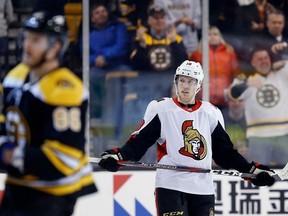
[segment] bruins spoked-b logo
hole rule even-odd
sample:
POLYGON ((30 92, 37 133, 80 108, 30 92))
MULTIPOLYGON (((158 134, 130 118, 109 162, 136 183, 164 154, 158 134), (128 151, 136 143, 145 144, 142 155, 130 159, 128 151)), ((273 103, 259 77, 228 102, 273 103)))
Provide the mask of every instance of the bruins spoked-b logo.
POLYGON ((156 71, 165 71, 171 69, 172 61, 172 57, 171 50, 169 46, 157 45, 150 49, 149 54, 150 64, 153 70, 156 71))
POLYGON ((207 145, 204 137, 200 134, 198 130, 194 129, 193 128, 193 121, 191 120, 186 120, 182 125, 182 130, 184 145, 184 147, 180 148, 179 151, 180 154, 190 157, 196 160, 201 160, 205 158, 207 154, 207 145))
POLYGON ((277 88, 272 85, 264 85, 258 90, 256 96, 258 103, 262 106, 266 108, 271 108, 277 105, 280 100, 280 94, 277 88))

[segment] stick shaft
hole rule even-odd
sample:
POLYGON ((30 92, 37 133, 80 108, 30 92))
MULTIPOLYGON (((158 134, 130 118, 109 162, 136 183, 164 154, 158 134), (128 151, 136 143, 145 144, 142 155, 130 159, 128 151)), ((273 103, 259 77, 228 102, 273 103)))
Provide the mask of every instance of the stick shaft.
POLYGON ((120 165, 128 167, 142 168, 151 169, 166 169, 171 170, 188 172, 199 173, 211 173, 217 175, 237 177, 248 178, 255 178, 256 176, 256 174, 245 173, 241 173, 237 171, 223 170, 214 170, 206 169, 196 168, 181 166, 168 165, 160 164, 141 163, 135 162, 118 162, 120 165))
MULTIPOLYGON (((235 177, 250 178, 255 178, 256 174, 245 173, 241 173, 237 171, 223 170, 214 170, 197 168, 182 166, 169 165, 161 164, 146 163, 138 162, 119 161, 118 164, 127 167, 143 168, 148 169, 154 169, 152 170, 159 169, 165 169, 179 171, 191 172, 200 173, 211 173, 217 175, 231 176, 235 177)), ((90 162, 95 163, 99 163, 101 159, 102 158, 89 158, 90 162)))
MULTIPOLYGON (((257 174, 245 173, 241 173, 237 171, 223 170, 214 170, 197 168, 182 166, 159 164, 137 162, 125 161, 118 161, 118 164, 123 166, 130 167, 140 168, 153 169, 165 169, 178 171, 182 171, 200 173, 212 173, 216 175, 231 176, 235 177, 248 178, 255 178, 257 174)), ((276 181, 282 181, 288 179, 288 163, 287 163, 284 168, 280 170, 281 171, 274 175, 273 176, 276 181)), ((99 163, 102 158, 90 157, 89 160, 92 163, 99 163)))

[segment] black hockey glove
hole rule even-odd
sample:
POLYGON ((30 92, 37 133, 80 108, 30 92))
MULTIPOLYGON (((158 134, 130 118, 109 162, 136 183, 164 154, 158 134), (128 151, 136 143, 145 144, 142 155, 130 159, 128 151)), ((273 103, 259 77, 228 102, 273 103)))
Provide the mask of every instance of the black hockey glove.
POLYGON ((120 152, 120 149, 118 148, 114 148, 116 149, 106 150, 101 156, 101 161, 99 162, 99 166, 103 169, 105 169, 112 172, 115 172, 119 170, 120 166, 117 162, 119 160, 123 160, 123 158, 120 152))
POLYGON ((276 173, 267 166, 257 163, 253 162, 250 164, 251 166, 249 173, 256 174, 257 174, 256 178, 246 179, 244 180, 247 180, 251 182, 255 185, 258 186, 271 186, 274 184, 275 180, 272 176, 273 175, 276 173))

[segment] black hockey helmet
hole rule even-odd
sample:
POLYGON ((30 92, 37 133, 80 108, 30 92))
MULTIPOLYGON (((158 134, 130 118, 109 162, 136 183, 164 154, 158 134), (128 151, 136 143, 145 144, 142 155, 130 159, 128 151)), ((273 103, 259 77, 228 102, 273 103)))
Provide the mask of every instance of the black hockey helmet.
POLYGON ((32 16, 25 20, 23 24, 23 28, 26 30, 36 32, 43 33, 47 35, 50 44, 49 47, 53 47, 51 46, 57 41, 59 41, 62 45, 62 47, 58 55, 58 58, 61 62, 69 44, 68 35, 68 29, 65 17, 62 15, 57 15, 44 11, 40 11, 32 14, 32 16))
POLYGON ((65 18, 63 15, 52 15, 47 12, 43 11, 39 11, 41 12, 36 12, 32 14, 32 16, 25 20, 23 24, 23 28, 27 30, 44 33, 50 34, 61 35, 67 35, 68 31, 68 30, 65 18))

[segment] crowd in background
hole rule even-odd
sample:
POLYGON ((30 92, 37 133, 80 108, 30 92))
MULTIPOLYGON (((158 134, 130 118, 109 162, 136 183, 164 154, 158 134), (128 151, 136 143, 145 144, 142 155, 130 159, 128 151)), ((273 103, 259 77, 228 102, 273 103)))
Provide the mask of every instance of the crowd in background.
MULTIPOLYGON (((276 154, 280 152, 287 152, 288 146, 285 142, 288 131, 285 126, 288 122, 288 118, 279 109, 285 99, 285 82, 288 77, 288 71, 285 70, 288 57, 287 39, 288 29, 286 25, 288 17, 288 0, 214 0, 209 2, 209 81, 210 101, 223 112, 226 123, 226 128, 236 147, 250 158, 249 143, 258 143, 255 148, 261 149, 261 142, 270 143, 267 150, 276 154), (250 117, 249 107, 257 113, 268 114, 254 119, 250 117), (257 132, 259 128, 264 129, 266 133, 257 132), (270 133, 275 128, 281 132, 270 133), (251 108, 252 103, 258 104, 251 108), (246 95, 256 95, 250 98, 246 95), (275 140, 274 136, 280 138, 275 140), (275 111, 278 115, 274 116, 275 111)), ((178 65, 186 59, 202 63, 202 46, 206 41, 201 41, 202 6, 200 0, 99 0, 90 0, 90 23, 89 30, 90 45, 89 49, 91 104, 92 117, 99 118, 103 115, 101 109, 105 100, 105 80, 107 73, 112 72, 141 71, 145 73, 157 72, 170 74, 174 72, 178 65)), ((69 51, 65 61, 68 66, 75 66, 75 60, 81 61, 83 48, 82 27, 80 23, 76 39, 70 43, 69 51)), ((64 5, 70 2, 82 2, 80 1, 40 1, 34 1, 34 10, 49 10, 60 13, 65 14, 64 5)), ((9 25, 11 8, 9 13, 3 10, 0 19, 0 26, 9 25), (8 21, 1 21, 5 17, 8 21)), ((259 162, 275 165, 283 162, 275 159, 259 162)), ((0 42, 4 41, 0 36, 0 42)), ((170 87, 173 91, 173 83, 170 87)))

